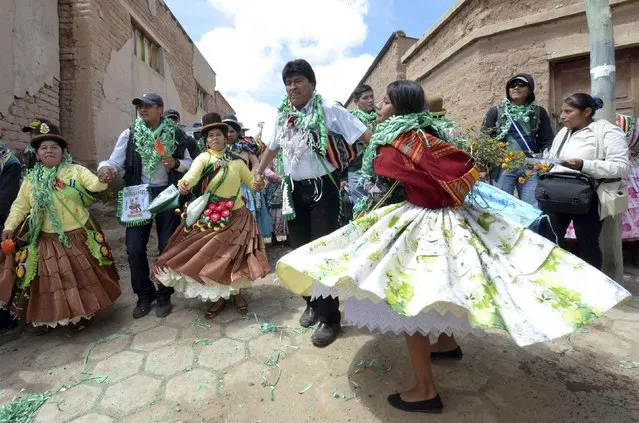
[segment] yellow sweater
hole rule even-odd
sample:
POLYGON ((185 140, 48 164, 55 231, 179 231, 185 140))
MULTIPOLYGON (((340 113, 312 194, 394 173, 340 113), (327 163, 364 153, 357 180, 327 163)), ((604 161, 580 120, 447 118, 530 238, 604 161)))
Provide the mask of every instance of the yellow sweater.
MULTIPOLYGON (((83 225, 88 221, 89 213, 85 208, 68 199, 62 195, 52 195, 54 204, 63 229, 65 232, 81 228, 80 221, 83 225), (60 203, 60 199, 65 199, 66 208, 60 203), (67 208, 75 215, 75 217, 67 211, 67 208)), ((5 230, 15 231, 31 211, 33 203, 32 198, 32 182, 29 180, 24 180, 21 185, 18 195, 11 207, 9 215, 5 223, 5 230)), ((72 178, 76 183, 89 191, 95 192, 104 191, 109 185, 100 183, 97 176, 87 169, 79 165, 71 164, 67 164, 60 167, 58 171, 58 178, 67 185, 72 178)), ((48 233, 55 233, 48 217, 45 216, 42 226, 42 231, 48 233)))
MULTIPOLYGON (((243 183, 252 189, 254 183, 254 179, 252 174, 243 160, 234 160, 227 163, 228 171, 226 177, 220 186, 213 192, 211 192, 219 182, 222 177, 223 171, 218 171, 214 178, 207 185, 206 191, 217 196, 225 198, 232 197, 239 193, 241 183, 243 183)), ((186 181, 188 190, 198 183, 203 171, 207 165, 215 163, 225 153, 212 150, 202 153, 196 157, 190 168, 180 181, 186 181)), ((233 211, 242 208, 245 204, 240 194, 234 204, 233 211)))

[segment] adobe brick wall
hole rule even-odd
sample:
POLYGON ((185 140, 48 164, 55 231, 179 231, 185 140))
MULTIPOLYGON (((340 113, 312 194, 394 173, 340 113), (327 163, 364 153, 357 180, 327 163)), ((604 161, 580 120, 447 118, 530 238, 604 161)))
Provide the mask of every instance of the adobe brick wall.
POLYGON ((8 147, 17 152, 22 151, 29 141, 29 135, 22 132, 22 128, 28 124, 32 118, 36 117, 48 119, 55 124, 59 124, 59 106, 58 101, 59 95, 59 81, 55 78, 52 85, 45 84, 38 92, 33 95, 27 94, 21 98, 16 98, 10 107, 7 115, 0 115, 0 139, 7 143, 8 147))
MULTIPOLYGON (((552 114, 554 105, 550 104, 553 95, 550 70, 553 62, 587 55, 589 48, 588 32, 585 14, 572 15, 531 26, 523 26, 479 40, 466 46, 453 55, 438 63, 438 56, 459 40, 460 36, 468 34, 471 27, 485 23, 478 8, 470 8, 461 12, 412 57, 405 61, 408 79, 417 79, 424 88, 426 94, 438 94, 443 96, 448 116, 466 130, 479 128, 488 109, 501 101, 505 94, 505 83, 509 77, 520 72, 531 73, 536 80, 536 101, 552 114), (439 65, 421 77, 434 63, 439 65)), ((637 26, 639 19, 639 9, 636 1, 613 4, 613 21, 615 28, 615 40, 618 46, 636 45, 639 41, 637 26)), ((510 19, 520 17, 515 10, 532 10, 536 12, 550 12, 556 10, 556 3, 544 0, 532 3, 526 0, 517 0, 509 4, 503 3, 490 12, 490 25, 504 23, 498 19, 510 19)), ((470 1, 470 5, 492 5, 491 1, 478 2, 470 1)), ((582 2, 562 1, 563 6, 582 2)))
POLYGON ((232 112, 232 108, 218 92, 210 92, 207 100, 208 110, 197 109, 197 84, 194 68, 196 61, 200 80, 210 74, 211 79, 199 83, 208 89, 215 84, 215 74, 200 61, 194 60, 194 45, 165 4, 158 0, 59 0, 61 71, 60 116, 63 131, 70 137, 70 144, 74 155, 81 162, 91 166, 109 154, 119 133, 130 124, 134 111, 129 99, 148 90, 156 90, 165 96, 165 106, 177 108, 183 116, 183 123, 190 125, 202 114, 214 110, 222 114, 232 112), (161 75, 133 56, 133 20, 161 46, 163 53, 163 71, 161 75))

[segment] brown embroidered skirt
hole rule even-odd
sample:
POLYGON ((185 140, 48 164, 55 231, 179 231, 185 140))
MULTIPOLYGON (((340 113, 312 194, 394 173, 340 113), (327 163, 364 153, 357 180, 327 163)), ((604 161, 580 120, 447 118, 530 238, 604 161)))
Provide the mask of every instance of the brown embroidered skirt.
POLYGON ((254 217, 247 208, 243 207, 232 212, 230 223, 221 231, 206 230, 201 232, 196 229, 186 234, 183 222, 170 239, 166 248, 154 264, 153 273, 156 280, 167 286, 171 286, 190 298, 198 297, 204 300, 216 300, 220 298, 227 298, 242 288, 249 287, 251 282, 264 276, 271 270, 266 256, 264 244, 254 217))
POLYGON ((6 256, 0 251, 0 307, 6 308, 18 317, 36 325, 45 325, 53 327, 77 322, 83 318, 89 318, 96 313, 109 307, 120 295, 119 277, 115 265, 101 267, 86 246, 87 234, 83 229, 66 232, 71 242, 71 247, 67 248, 62 245, 56 234, 41 233, 37 243, 39 255, 38 273, 26 291, 19 289, 16 284, 15 259, 14 255, 6 256))

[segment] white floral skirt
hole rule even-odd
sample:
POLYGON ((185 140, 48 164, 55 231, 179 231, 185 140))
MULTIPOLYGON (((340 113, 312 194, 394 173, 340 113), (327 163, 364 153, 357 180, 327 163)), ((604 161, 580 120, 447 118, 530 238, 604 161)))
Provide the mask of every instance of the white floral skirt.
POLYGON ((282 284, 297 294, 318 296, 337 295, 345 300, 345 319, 358 326, 376 330, 434 335, 474 329, 500 328, 504 330, 521 346, 553 339, 567 334, 599 317, 605 311, 630 298, 630 293, 599 271, 540 236, 499 215, 468 202, 459 209, 430 210, 404 202, 376 210, 333 233, 308 244, 284 256, 277 264, 277 275, 282 284))

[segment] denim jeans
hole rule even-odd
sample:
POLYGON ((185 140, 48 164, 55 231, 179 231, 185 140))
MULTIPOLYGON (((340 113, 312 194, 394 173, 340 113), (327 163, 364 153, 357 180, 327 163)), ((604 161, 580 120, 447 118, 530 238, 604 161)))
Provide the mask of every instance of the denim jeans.
POLYGON ((502 171, 495 185, 502 190, 511 195, 514 195, 516 189, 517 195, 520 200, 537 207, 537 202, 535 196, 535 191, 538 181, 538 174, 533 171, 533 175, 527 178, 523 184, 518 181, 518 177, 525 177, 523 171, 508 172, 502 171))

